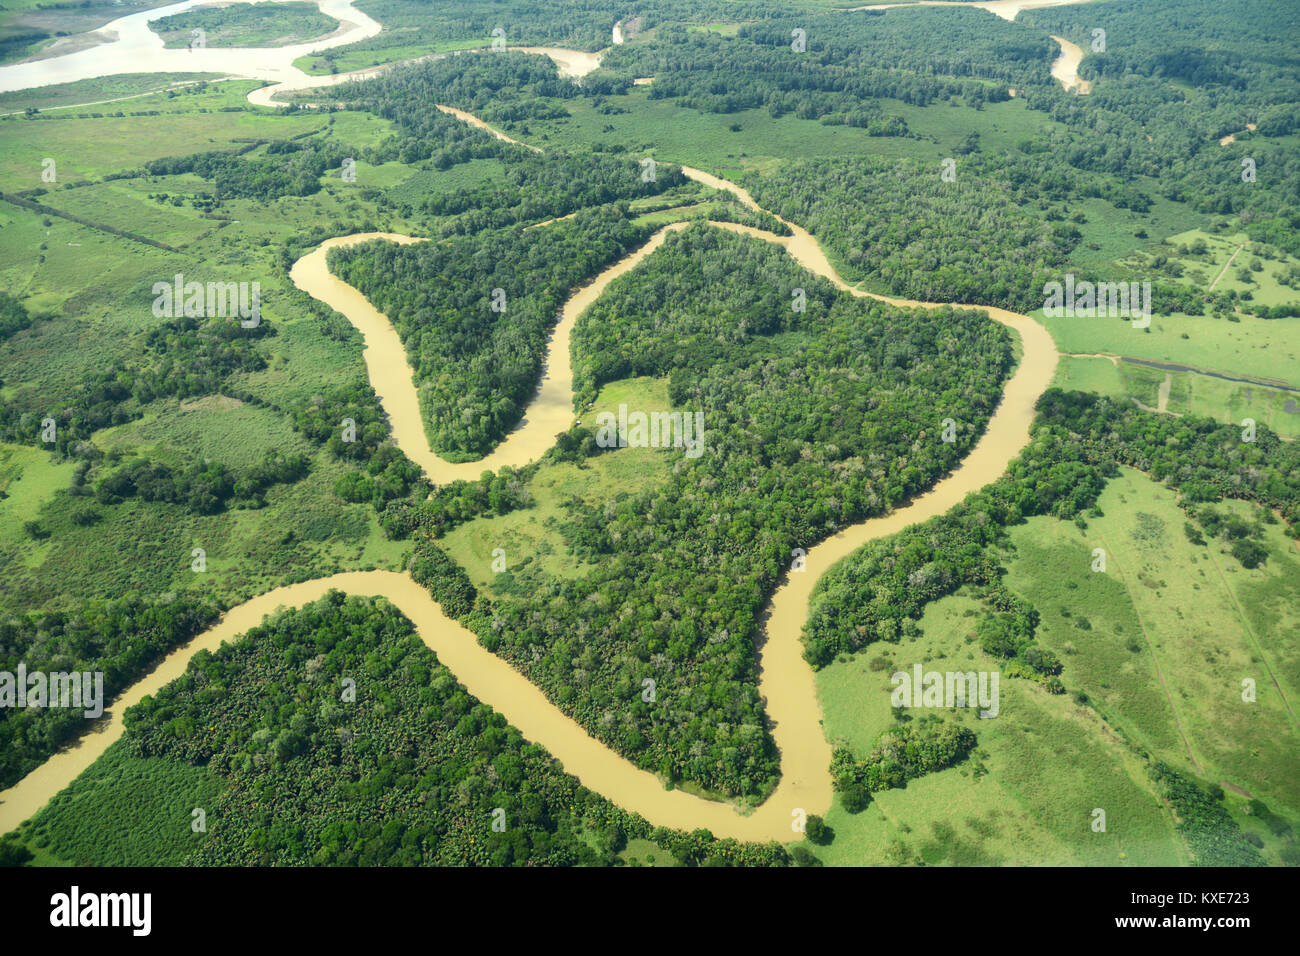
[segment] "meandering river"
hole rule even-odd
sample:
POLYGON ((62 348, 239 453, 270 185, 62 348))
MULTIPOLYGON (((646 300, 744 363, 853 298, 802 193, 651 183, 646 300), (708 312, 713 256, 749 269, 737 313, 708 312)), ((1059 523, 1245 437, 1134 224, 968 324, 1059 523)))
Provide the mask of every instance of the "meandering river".
MULTIPOLYGON (((802 838, 791 826, 796 812, 822 813, 831 805, 830 746, 823 735, 813 672, 802 659, 800 638, 815 583, 829 567, 866 543, 942 513, 998 477, 1028 441, 1036 401, 1053 377, 1059 355, 1046 328, 1028 317, 1000 309, 979 307, 1020 336, 1023 354, 981 439, 953 472, 907 506, 849 527, 807 550, 804 573, 790 573, 773 595, 760 644, 758 684, 781 759, 781 779, 775 792, 756 810, 743 816, 731 805, 664 788, 655 776, 641 770, 593 738, 510 665, 481 646, 472 632, 443 614, 428 592, 404 574, 383 571, 347 573, 275 589, 229 611, 218 625, 171 653, 148 675, 118 696, 101 725, 0 795, 0 834, 9 831, 42 807, 122 735, 122 711, 181 675, 194 652, 237 638, 279 607, 297 607, 336 588, 351 594, 384 596, 410 618, 421 638, 474 696, 500 712, 530 740, 546 748, 584 785, 654 824, 683 829, 706 828, 719 838, 790 841, 802 838)), ((366 369, 392 424, 394 441, 438 483, 478 476, 485 469, 524 465, 540 456, 573 421, 570 337, 577 318, 613 280, 634 268, 685 222, 662 227, 649 240, 570 295, 548 344, 542 380, 522 422, 488 458, 467 464, 447 463, 430 451, 407 356, 391 323, 356 290, 327 271, 327 249, 373 239, 415 243, 413 237, 376 233, 336 238, 301 258, 290 271, 293 283, 346 316, 364 336, 366 369)), ((785 237, 730 222, 711 225, 780 245, 803 266, 854 295, 872 297, 903 306, 934 307, 940 305, 873 295, 850 286, 834 270, 817 241, 804 229, 786 221, 793 234, 785 237)), ((683 166, 690 178, 729 192, 749 208, 760 208, 746 190, 702 171, 683 166)), ((491 129, 475 116, 447 109, 464 120, 491 129)))
MULTIPOLYGON (((339 28, 330 35, 300 44, 266 48, 208 47, 200 49, 166 49, 162 38, 148 27, 149 22, 212 4, 212 0, 185 0, 176 4, 135 13, 110 22, 98 30, 68 38, 69 52, 58 53, 58 46, 46 50, 41 58, 0 67, 0 93, 128 73, 220 73, 269 81, 272 85, 250 92, 248 100, 255 105, 276 106, 279 95, 328 87, 352 80, 369 79, 398 64, 389 64, 330 75, 311 75, 294 66, 295 59, 373 37, 381 31, 381 24, 353 7, 354 0, 315 0, 321 12, 340 21, 339 28)), ((962 6, 982 9, 1011 21, 1021 10, 1084 2, 1089 0, 992 0, 967 4, 950 0, 922 0, 918 3, 869 5, 843 11, 888 9, 900 6, 962 6)), ((562 48, 521 46, 508 49, 545 55, 555 61, 561 75, 579 79, 599 67, 605 50, 593 53, 562 48)), ((1062 48, 1062 55, 1052 64, 1051 73, 1067 88, 1088 93, 1088 83, 1076 77, 1082 50, 1058 37, 1053 37, 1062 48)), ((621 27, 616 24, 611 33, 614 45, 624 42, 621 27)), ((441 58, 450 54, 434 54, 417 60, 441 58)))

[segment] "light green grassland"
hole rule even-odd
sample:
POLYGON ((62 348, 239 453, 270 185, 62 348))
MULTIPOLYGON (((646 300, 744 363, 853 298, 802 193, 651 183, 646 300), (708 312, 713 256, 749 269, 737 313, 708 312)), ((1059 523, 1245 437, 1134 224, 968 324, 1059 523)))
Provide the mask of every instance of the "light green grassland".
POLYGON ((269 451, 288 455, 312 452, 312 446, 290 427, 289 421, 282 415, 218 394, 184 401, 168 398, 153 403, 145 418, 96 432, 95 444, 107 453, 114 450, 125 453, 133 449, 152 458, 175 462, 183 457, 180 452, 219 461, 233 468, 245 469, 262 460, 269 451))
MULTIPOLYGON (((543 466, 528 487, 533 503, 527 508, 500 516, 477 519, 453 529, 441 539, 441 546, 464 568, 476 586, 498 595, 498 588, 514 587, 522 572, 528 580, 537 575, 574 579, 590 571, 591 566, 569 551, 562 528, 568 517, 563 505, 576 498, 590 505, 601 505, 652 488, 665 479, 675 458, 681 458, 682 450, 621 447, 579 464, 565 463, 543 466), (499 576, 493 569, 493 549, 504 548, 507 571, 499 576)), ((598 414, 607 411, 616 414, 619 403, 647 412, 671 410, 665 379, 634 378, 605 385, 592 407, 581 412, 584 425, 594 425, 598 414)))
POLYGON ((40 508, 59 490, 67 488, 71 483, 75 465, 70 462, 54 462, 49 454, 37 448, 0 443, 0 517, 0 541, 7 545, 11 545, 26 537, 21 529, 24 522, 36 519, 40 508))
POLYGON ((214 229, 216 224, 189 205, 176 205, 147 198, 148 184, 137 180, 118 180, 64 191, 41 198, 44 204, 98 223, 128 222, 131 232, 171 246, 181 246, 214 229))
MULTIPOLYGON (((978 746, 972 757, 954 767, 910 781, 905 788, 874 793, 872 803, 858 815, 848 814, 838 800, 825 819, 837 835, 830 846, 804 845, 827 864, 858 865, 909 864, 946 865, 1176 865, 1187 861, 1167 816, 1153 792, 1141 763, 1094 713, 1065 695, 1051 695, 1033 681, 1003 677, 999 683, 999 714, 982 720, 969 708, 945 712, 945 718, 959 721, 977 734, 978 746), (1107 833, 1091 831, 1092 810, 1099 806, 1107 808, 1107 833)), ((818 673, 817 682, 828 740, 848 742, 859 756, 865 756, 873 740, 894 722, 890 675, 919 663, 928 671, 998 671, 999 662, 980 651, 972 632, 981 604, 960 593, 929 605, 921 623, 922 637, 902 644, 874 644, 848 661, 836 663, 818 673)))
POLYGON ((264 2, 234 4, 223 8, 192 11, 163 18, 150 22, 150 29, 161 36, 167 48, 184 48, 191 43, 193 26, 204 27, 206 46, 211 47, 274 47, 304 42, 333 32, 341 25, 333 18, 322 14, 315 3, 301 2, 278 2, 273 4, 264 2))
MULTIPOLYGON (((135 168, 157 158, 228 148, 236 141, 261 138, 283 139, 321 127, 325 122, 320 115, 307 114, 276 116, 266 112, 177 112, 161 124, 158 116, 128 115, 121 117, 40 119, 10 118, 0 122, 0 189, 11 192, 49 186, 41 182, 42 159, 48 157, 56 160, 59 185, 90 179, 99 179, 108 173, 135 168)), ((226 102, 235 85, 242 86, 245 92, 258 84, 218 84, 224 92, 212 95, 214 104, 226 102)), ((148 111, 148 97, 120 104, 123 110, 148 111)))
POLYGON ((1107 353, 1185 365, 1196 368, 1259 378, 1270 378, 1300 387, 1300 340, 1298 320, 1263 320, 1244 316, 1236 323, 1211 316, 1153 315, 1149 331, 1134 329, 1126 319, 1073 317, 1045 318, 1040 310, 1030 313, 1046 325, 1060 350, 1066 353, 1107 353))
POLYGON ((651 841, 642 839, 630 839, 622 852, 618 855, 628 866, 646 866, 661 867, 672 866, 674 858, 670 852, 659 847, 651 841))
POLYGON ((1300 268, 1300 260, 1260 243, 1251 242, 1245 234, 1237 233, 1217 235, 1200 229, 1194 229, 1169 236, 1166 246, 1161 248, 1164 254, 1181 265, 1184 271, 1179 281, 1198 288, 1220 292, 1251 292, 1251 303, 1270 306, 1300 301, 1300 291, 1278 283, 1278 276, 1293 268, 1300 268), (1206 244, 1206 254, 1170 254, 1176 250, 1197 240, 1206 244), (1263 266, 1259 272, 1251 271, 1251 281, 1247 282, 1238 277, 1239 270, 1256 260, 1263 266), (1232 264, 1223 272, 1230 260, 1232 264))
POLYGON ((1118 208, 1099 198, 1071 198, 1066 211, 1081 234, 1078 243, 1070 254, 1071 267, 1087 275, 1102 279, 1112 274, 1114 261, 1124 261, 1138 248, 1151 252, 1160 249, 1159 237, 1180 233, 1192 226, 1206 224, 1210 217, 1196 212, 1184 203, 1174 202, 1158 195, 1155 181, 1138 178, 1126 184, 1143 191, 1153 202, 1145 214, 1118 208), (1081 212, 1085 222, 1078 222, 1073 218, 1081 212), (1145 232, 1148 238, 1137 238, 1137 232, 1145 232))
POLYGON ((99 105, 85 108, 106 112, 124 111, 145 108, 158 108, 158 102, 164 97, 148 97, 141 95, 176 87, 174 97, 195 95, 203 92, 194 88, 204 81, 219 79, 221 75, 210 73, 149 73, 145 74, 122 74, 47 86, 34 89, 0 93, 0 115, 25 111, 29 106, 45 112, 94 103, 99 105), (106 100, 117 100, 124 105, 100 102, 106 100), (142 106, 147 98, 151 107, 142 106), (132 97, 127 101, 119 98, 132 97))
MULTIPOLYGON (((471 189, 489 182, 503 180, 507 168, 499 159, 476 159, 444 170, 430 169, 420 169, 412 172, 410 167, 399 164, 386 164, 386 166, 399 166, 406 174, 395 181, 387 191, 388 198, 396 204, 417 203, 431 192, 449 192, 458 189, 471 189)), ((370 184, 364 163, 358 162, 358 184, 370 184)))
POLYGON ((1116 364, 1106 358, 1062 357, 1053 384, 1064 389, 1086 391, 1117 397, 1136 398, 1148 407, 1157 408, 1159 388, 1166 376, 1170 379, 1170 392, 1166 410, 1170 414, 1192 414, 1209 417, 1224 423, 1240 423, 1247 417, 1266 425, 1285 439, 1293 440, 1300 436, 1300 395, 1282 390, 1226 381, 1193 372, 1168 372, 1123 362, 1116 364))
MULTIPOLYGON (((1086 531, 1051 518, 1036 518, 1012 530, 1014 557, 1008 564, 1007 585, 1030 599, 1043 615, 1037 638, 1065 661, 1063 679, 1070 691, 1083 690, 1108 721, 1142 749, 1201 778, 1239 785, 1293 818, 1300 809, 1300 775, 1293 760, 1299 726, 1293 713, 1300 690, 1300 657, 1294 608, 1300 557, 1276 527, 1269 526, 1270 557, 1263 569, 1245 570, 1217 539, 1204 546, 1191 545, 1182 531, 1186 516, 1176 505, 1173 492, 1128 468, 1105 489, 1099 505, 1104 517, 1089 518, 1086 531), (1256 704, 1242 701, 1242 679, 1253 677, 1259 690, 1256 704), (1093 572, 1094 548, 1105 549, 1106 572, 1093 572)), ((1255 509, 1239 502, 1220 506, 1249 516, 1255 509)))

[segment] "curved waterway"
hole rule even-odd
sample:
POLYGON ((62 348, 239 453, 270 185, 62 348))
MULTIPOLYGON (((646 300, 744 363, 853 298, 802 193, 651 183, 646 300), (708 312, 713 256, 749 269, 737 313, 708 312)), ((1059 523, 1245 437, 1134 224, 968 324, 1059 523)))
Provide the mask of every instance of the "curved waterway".
POLYGON ((382 29, 379 23, 353 7, 353 0, 315 0, 321 12, 341 22, 339 28, 325 37, 303 43, 268 48, 208 47, 199 49, 165 48, 163 38, 149 28, 148 23, 202 6, 212 6, 210 0, 189 0, 133 14, 114 20, 98 30, 78 36, 79 42, 96 42, 92 47, 0 67, 0 93, 128 73, 223 73, 290 84, 310 76, 293 65, 295 59, 376 36, 382 29))
MULTIPOLYGON (((923 6, 951 6, 984 10, 1008 21, 1013 21, 1022 10, 1044 8, 1090 2, 1090 0, 990 0, 986 2, 963 2, 959 0, 917 0, 917 2, 876 4, 848 8, 842 12, 871 11, 923 6)), ((1052 76, 1062 83, 1064 89, 1083 94, 1090 94, 1090 82, 1079 78, 1076 72, 1084 54, 1080 47, 1060 37, 1052 35, 1052 39, 1061 47, 1061 55, 1052 62, 1050 70, 1052 76)))
MULTIPOLYGON (((473 633, 445 615, 425 590, 404 574, 384 571, 346 573, 276 589, 230 610, 218 625, 166 656, 154 671, 118 696, 101 725, 0 795, 0 833, 7 832, 39 810, 122 735, 122 711, 181 675, 199 648, 213 650, 255 626, 276 608, 300 606, 336 588, 351 594, 383 596, 409 617, 423 640, 472 695, 502 713, 528 739, 546 748, 584 785, 653 824, 688 830, 706 828, 719 838, 790 841, 802 838, 791 826, 796 812, 822 813, 831 805, 830 746, 823 735, 814 674, 802 659, 800 638, 815 583, 829 567, 866 543, 941 514, 997 478, 1027 444, 1036 401, 1050 383, 1059 357, 1047 329, 1025 315, 975 305, 1020 336, 1023 356, 981 438, 955 471, 903 508, 849 527, 807 550, 804 573, 789 574, 773 596, 760 640, 758 686, 780 755, 782 776, 777 788, 761 806, 744 816, 729 804, 663 788, 661 780, 635 766, 593 738, 507 662, 483 648, 473 633)), ((634 268, 657 248, 671 231, 687 228, 680 222, 666 226, 569 298, 548 344, 542 380, 520 426, 486 459, 461 465, 445 462, 430 451, 406 354, 392 325, 355 289, 329 273, 324 261, 329 248, 376 239, 407 243, 421 240, 388 233, 359 234, 330 240, 295 263, 290 275, 296 285, 345 315, 364 336, 367 372, 392 423, 394 441, 438 483, 478 475, 484 470, 536 460, 573 421, 570 337, 576 319, 614 279, 634 268)), ((800 264, 853 295, 880 299, 897 305, 933 308, 943 305, 876 295, 851 287, 837 273, 814 238, 803 228, 781 219, 793 234, 785 237, 731 222, 711 225, 780 245, 800 264)), ((697 169, 682 167, 689 178, 730 192, 747 207, 761 209, 747 190, 697 169)), ((448 110, 466 121, 491 129, 471 114, 448 110)))
MULTIPOLYGON (((259 623, 267 612, 312 601, 334 587, 352 594, 383 595, 412 620, 421 638, 474 696, 498 710, 530 740, 543 746, 586 786, 656 825, 685 829, 706 828, 719 837, 785 841, 800 838, 791 828, 794 811, 821 812, 831 805, 830 746, 823 735, 814 674, 802 659, 800 637, 815 583, 828 568, 864 544, 940 514, 998 477, 1028 440, 1036 400, 1051 381, 1058 357, 1047 330, 1026 316, 985 307, 994 319, 1014 329, 1023 342, 1023 357, 980 441, 954 472, 904 508, 845 529, 807 551, 805 573, 790 574, 772 598, 761 642, 758 685, 781 757, 782 778, 775 792, 754 812, 742 817, 731 805, 664 788, 656 776, 639 769, 591 737, 509 664, 480 646, 472 632, 444 615, 425 589, 396 572, 354 572, 279 588, 228 611, 220 624, 169 655, 155 671, 119 696, 103 726, 51 759, 0 797, 0 832, 6 832, 38 810, 122 735, 122 711, 180 675, 197 649, 214 649, 259 623)), ((395 442, 437 482, 476 477, 485 469, 523 465, 541 455, 573 420, 570 336, 576 319, 614 279, 632 269, 686 222, 662 227, 646 242, 571 296, 550 339, 542 382, 523 422, 488 459, 464 464, 446 463, 429 450, 407 356, 392 325, 356 290, 327 271, 327 249, 375 239, 414 243, 413 238, 376 232, 332 239, 299 260, 290 273, 296 285, 345 315, 364 336, 366 369, 392 423, 395 442)), ((794 235, 784 237, 732 222, 711 225, 780 245, 805 267, 855 295, 879 298, 903 306, 934 307, 941 304, 874 296, 849 286, 835 271, 810 233, 788 222, 794 235)), ((747 191, 702 171, 686 168, 689 177, 733 193, 743 204, 759 208, 747 191)))
MULTIPOLYGON (((0 92, 9 92, 127 73, 224 73, 232 76, 265 80, 272 84, 248 93, 249 103, 275 108, 279 95, 321 89, 349 81, 369 79, 398 65, 475 51, 438 54, 336 74, 310 75, 293 64, 296 59, 379 35, 382 25, 353 6, 354 0, 315 0, 321 12, 339 21, 339 28, 329 35, 303 43, 277 47, 244 48, 238 47, 164 48, 162 38, 148 27, 149 22, 212 4, 214 0, 185 0, 171 5, 131 14, 113 21, 97 30, 67 38, 69 44, 81 47, 60 54, 57 46, 46 51, 42 58, 0 66, 0 92)), ((1085 2, 1089 0, 992 0, 969 3, 952 0, 922 0, 916 3, 886 3, 851 8, 842 12, 887 9, 903 6, 959 6, 980 8, 1012 22, 1021 10, 1085 2)), ((598 68, 606 51, 588 52, 561 48, 513 46, 507 49, 549 56, 556 64, 560 75, 578 79, 598 68)), ((1063 51, 1050 71, 1066 88, 1088 93, 1088 83, 1077 78, 1077 67, 1083 53, 1075 45, 1054 36, 1063 51)), ((614 25, 613 44, 624 42, 620 26, 614 25)))
MULTIPOLYGON (((325 88, 345 82, 371 78, 398 64, 388 64, 338 74, 310 75, 293 64, 297 59, 379 35, 382 25, 353 6, 354 0, 314 0, 322 13, 339 21, 339 26, 333 33, 307 42, 275 47, 243 47, 165 48, 163 38, 149 27, 150 22, 213 4, 213 0, 186 0, 170 5, 136 13, 114 20, 97 30, 66 39, 80 48, 61 53, 58 46, 48 49, 41 58, 0 66, 0 92, 9 92, 127 73, 217 73, 269 81, 272 85, 252 91, 247 98, 253 105, 276 106, 279 94, 325 88)), ((599 67, 603 51, 595 53, 551 47, 508 47, 516 51, 546 55, 554 61, 562 77, 581 78, 599 67)), ((435 54, 421 59, 438 59, 452 54, 435 54)))
POLYGON ((1085 96, 1091 92, 1090 81, 1079 78, 1077 71, 1084 54, 1080 47, 1056 35, 1050 36, 1061 47, 1061 54, 1051 65, 1051 75, 1062 83, 1063 88, 1085 96))

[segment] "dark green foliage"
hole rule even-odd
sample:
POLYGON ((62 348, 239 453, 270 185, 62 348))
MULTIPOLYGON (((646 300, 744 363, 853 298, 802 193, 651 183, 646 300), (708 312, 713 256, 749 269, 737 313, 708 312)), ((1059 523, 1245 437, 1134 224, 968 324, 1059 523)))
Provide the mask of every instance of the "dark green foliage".
POLYGON ((903 135, 908 129, 899 117, 886 114, 878 100, 888 98, 918 105, 958 96, 972 105, 1006 100, 1008 87, 1043 82, 1056 49, 1051 41, 976 11, 923 11, 920 16, 898 10, 887 16, 827 14, 784 17, 742 27, 734 39, 677 25, 661 28, 653 43, 618 46, 607 54, 603 67, 628 76, 656 76, 650 98, 671 99, 683 107, 723 113, 763 107, 776 117, 784 114, 863 127, 872 135, 903 135), (791 49, 794 29, 805 31, 807 52, 799 53, 791 49), (979 82, 977 76, 1001 79, 995 84, 979 82))
POLYGON ((1053 90, 1029 90, 1030 105, 1069 128, 1052 136, 1040 160, 1054 165, 1057 159, 1076 169, 1150 182, 1167 198, 1186 202, 1202 213, 1237 214, 1251 237, 1300 254, 1300 159, 1292 146, 1268 138, 1287 135, 1300 115, 1300 76, 1294 56, 1294 38, 1300 30, 1300 8, 1288 0, 1192 0, 1156 7, 1141 0, 1119 0, 1107 4, 1105 28, 1112 39, 1104 53, 1090 53, 1091 30, 1099 25, 1095 12, 1081 6, 1023 11, 1017 24, 1065 36, 1086 49, 1079 75, 1097 80, 1089 97, 1076 97, 1053 90), (1242 183, 1242 158, 1252 158, 1259 169, 1256 183, 1242 183), (1257 133, 1242 137, 1244 123, 1255 119, 1257 133), (1221 148, 1219 138, 1237 133, 1239 141, 1221 148))
POLYGON ((214 654, 197 653, 184 676, 128 711, 125 744, 132 756, 204 766, 227 783, 208 815, 219 822, 185 862, 201 865, 295 864, 306 861, 327 865, 561 865, 610 863, 621 836, 651 836, 692 865, 724 857, 738 863, 785 863, 784 849, 715 841, 708 835, 654 831, 565 776, 542 748, 527 742, 501 716, 472 698, 412 633, 409 623, 388 602, 333 593, 315 603, 280 615, 214 654), (340 699, 345 677, 356 681, 355 702, 340 699), (603 850, 592 850, 583 832, 602 834, 603 850), (504 810, 505 831, 492 830, 495 809, 504 810))
POLYGON ((419 205, 429 215, 456 217, 438 227, 439 236, 466 235, 512 224, 565 216, 582 208, 656 195, 687 182, 679 167, 664 165, 656 168, 654 181, 644 182, 638 158, 598 153, 572 155, 524 153, 511 163, 503 179, 475 188, 432 194, 419 205))
POLYGON ((1169 803, 1178 819, 1177 827, 1189 846, 1197 866, 1261 866, 1265 863, 1256 848, 1246 841, 1236 823, 1225 808, 1192 780, 1160 761, 1151 768, 1151 773, 1162 795, 1169 803))
MULTIPOLYGON (((488 232, 447 242, 402 245, 377 241, 329 252, 330 269, 358 289, 394 323, 411 360, 435 450, 444 456, 471 459, 486 454, 519 420, 538 383, 547 338, 562 305, 574 288, 639 244, 647 235, 615 207, 600 207, 543 229, 488 232), (504 311, 493 311, 493 301, 503 303, 504 311)), ((635 176, 633 163, 628 162, 628 176, 635 176)))
MULTIPOLYGON (((334 491, 343 501, 368 502, 384 516, 381 520, 387 533, 394 539, 405 538, 416 525, 403 520, 389 508, 421 491, 416 497, 423 498, 429 487, 420 470, 397 446, 388 442, 389 429, 385 414, 372 387, 365 381, 349 386, 341 386, 303 402, 290 411, 293 427, 313 442, 324 445, 334 457, 357 463, 363 470, 347 473, 336 481, 334 491)), ((401 506, 409 510, 409 503, 401 506)))
POLYGON ((834 839, 834 830, 826 825, 823 819, 817 815, 811 814, 807 816, 805 827, 805 835, 810 842, 822 846, 829 845, 834 839))
POLYGON ((192 173, 212 183, 216 200, 237 199, 254 199, 270 201, 289 196, 308 196, 320 191, 320 178, 327 170, 339 167, 345 158, 355 157, 356 150, 333 143, 280 141, 269 145, 263 159, 246 158, 242 151, 198 153, 182 157, 169 157, 151 161, 145 165, 145 171, 152 176, 167 176, 192 173))
POLYGON ((359 381, 349 386, 340 386, 306 401, 290 410, 293 427, 314 443, 325 445, 335 457, 361 461, 369 460, 388 437, 389 430, 383 409, 370 383, 359 381))
POLYGON ((851 160, 816 159, 782 165, 779 175, 749 176, 744 182, 760 204, 814 232, 844 262, 846 278, 861 279, 890 294, 927 301, 981 303, 1027 311, 1042 306, 1044 283, 1057 277, 1080 235, 1071 224, 1045 222, 1026 207, 1029 199, 1045 194, 1063 199, 1070 181, 1045 181, 1032 161, 961 159, 955 182, 943 181, 939 163, 865 157, 851 160))
MULTIPOLYGON (((616 281, 580 319, 574 333, 574 367, 581 400, 605 382, 635 375, 670 375, 669 395, 676 407, 705 414, 704 453, 694 461, 668 449, 676 464, 664 486, 596 503, 569 502, 563 532, 569 549, 594 566, 581 580, 553 579, 471 618, 482 642, 520 668, 594 735, 649 770, 755 800, 771 789, 779 772, 755 684, 755 640, 765 602, 790 564, 793 547, 810 547, 829 534, 919 493, 959 461, 984 425, 1010 361, 1006 331, 974 311, 906 311, 842 294, 803 270, 775 245, 695 225, 668 238, 636 271, 616 281), (966 424, 953 444, 939 440, 940 419, 947 414, 966 424), (646 676, 658 680, 658 702, 641 703, 638 690, 646 676), (793 288, 806 289, 806 312, 792 310, 793 288)), ((568 456, 595 444, 586 420, 563 440, 568 456)))
POLYGON ((1252 799, 1249 804, 1249 808, 1251 815, 1264 822, 1273 836, 1280 838, 1289 838, 1293 832, 1291 825, 1284 819, 1271 811, 1261 800, 1252 799))
POLYGON ((898 724, 880 734, 869 754, 860 761, 848 746, 834 749, 831 770, 834 788, 841 793, 852 792, 858 787, 870 792, 905 786, 907 780, 948 767, 966 758, 976 745, 975 733, 932 713, 906 724, 898 724))
POLYGON ((504 466, 496 473, 486 472, 476 481, 458 481, 438 487, 428 499, 419 503, 399 519, 408 525, 410 529, 423 528, 436 537, 464 522, 480 516, 505 514, 529 505, 531 500, 526 484, 536 472, 536 465, 517 470, 504 466))
POLYGON ((472 610, 476 599, 476 591, 464 570, 442 550, 430 541, 422 540, 417 543, 409 570, 415 581, 428 589, 447 615, 453 618, 462 618, 472 610))
POLYGON ((796 865, 803 867, 814 867, 824 865, 817 857, 804 847, 798 846, 791 851, 791 855, 796 865))
POLYGON ((397 446, 387 443, 379 448, 366 465, 364 472, 351 472, 336 481, 334 492, 347 502, 369 502, 381 512, 389 501, 406 498, 415 487, 425 486, 419 466, 409 460, 397 446))
POLYGON ((841 801, 846 811, 852 814, 860 813, 871 802, 870 792, 864 784, 855 781, 849 783, 840 790, 841 801))
POLYGON ((7 838, 0 841, 0 867, 21 867, 33 858, 33 854, 23 845, 15 840, 7 838))
POLYGON ((145 501, 177 504, 196 514, 216 514, 233 501, 245 502, 255 507, 263 506, 265 493, 274 485, 300 481, 309 471, 309 460, 301 454, 286 456, 273 451, 241 475, 221 463, 195 460, 183 468, 147 459, 139 459, 104 476, 95 485, 96 500, 108 506, 134 497, 145 501))
POLYGON ((143 404, 163 396, 189 397, 213 393, 226 377, 236 372, 253 372, 265 368, 265 359, 255 346, 256 340, 276 334, 274 328, 264 320, 254 327, 245 327, 241 321, 225 318, 200 319, 186 317, 165 322, 147 333, 144 344, 150 355, 150 364, 128 373, 126 382, 136 400, 143 404))
MULTIPOLYGON (((167 596, 153 601, 133 594, 116 600, 92 602, 74 612, 57 611, 13 616, 0 623, 0 670, 15 674, 19 663, 24 662, 28 672, 73 671, 103 672, 104 707, 108 708, 113 697, 145 673, 159 658, 214 623, 219 614, 215 606, 196 598, 167 596)), ((93 723, 84 716, 85 708, 26 708, 0 707, 0 787, 9 787, 64 745, 86 731, 93 723)))
POLYGON ((30 327, 32 321, 31 317, 20 301, 5 292, 0 291, 0 341, 7 339, 17 332, 30 327))

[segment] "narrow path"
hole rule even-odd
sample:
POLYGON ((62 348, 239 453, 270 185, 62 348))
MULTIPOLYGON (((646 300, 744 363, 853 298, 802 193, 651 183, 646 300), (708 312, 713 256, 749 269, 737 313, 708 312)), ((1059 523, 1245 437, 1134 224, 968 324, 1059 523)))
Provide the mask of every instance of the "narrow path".
MULTIPOLYGON (((72 104, 52 105, 40 108, 40 112, 46 113, 58 110, 82 108, 116 103, 143 97, 152 96, 205 82, 220 82, 220 80, 188 80, 147 91, 113 98, 72 104)), ((0 113, 0 117, 22 115, 25 110, 0 113)))
POLYGON ((1167 413, 1169 400, 1172 388, 1172 373, 1167 372, 1158 389, 1157 398, 1157 411, 1162 414, 1167 413))
POLYGON ((1244 243, 1237 247, 1214 280, 1211 283, 1207 291, 1212 292, 1218 283, 1230 268, 1237 255, 1241 252, 1244 247, 1244 243))

